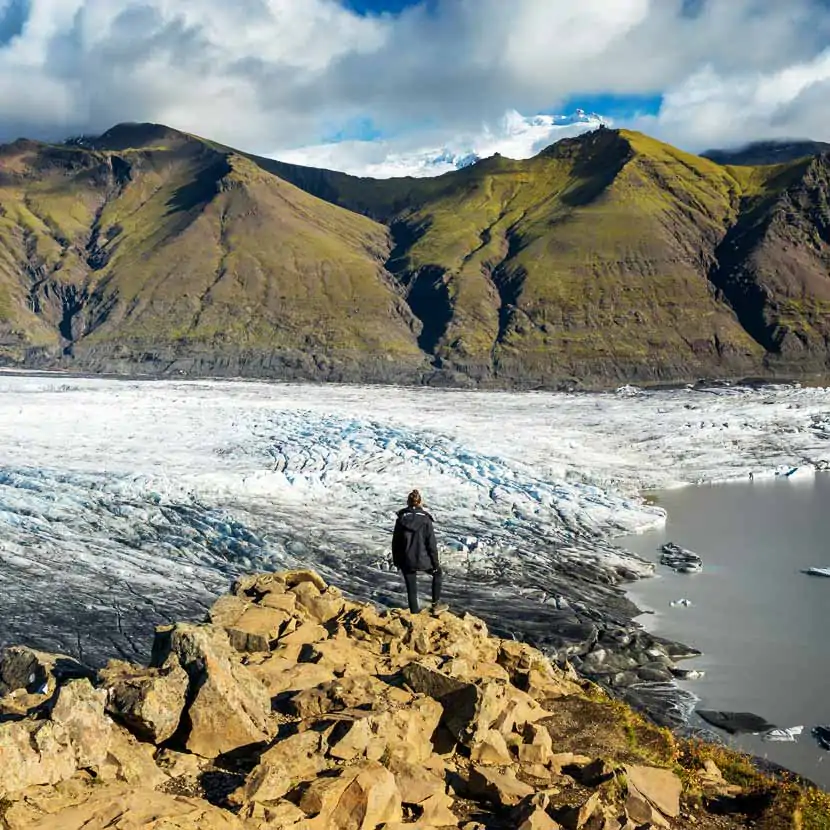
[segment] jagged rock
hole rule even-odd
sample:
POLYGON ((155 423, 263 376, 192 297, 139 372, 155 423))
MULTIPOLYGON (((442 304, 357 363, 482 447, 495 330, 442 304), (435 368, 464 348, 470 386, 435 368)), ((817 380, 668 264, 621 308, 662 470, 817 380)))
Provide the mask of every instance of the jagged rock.
POLYGON ((240 598, 235 596, 221 597, 208 612, 208 619, 211 623, 221 626, 227 632, 230 644, 239 652, 269 652, 292 617, 290 613, 284 610, 245 602, 240 598))
POLYGON ((523 731, 524 743, 518 746, 517 753, 522 764, 546 766, 550 764, 553 758, 553 745, 551 735, 545 727, 532 723, 526 725, 523 731))
POLYGON ((136 789, 124 785, 112 784, 93 788, 86 792, 35 804, 28 800, 12 806, 5 816, 9 830, 93 830, 97 828, 112 830, 217 830, 245 830, 243 823, 235 816, 202 800, 162 794, 151 789, 136 789))
POLYGON ((287 704, 287 711, 293 716, 304 719, 347 709, 371 709, 378 710, 385 707, 391 692, 402 692, 401 696, 395 695, 397 702, 410 702, 413 696, 401 690, 394 689, 371 675, 357 676, 339 678, 294 694, 287 704))
POLYGON ((320 624, 328 623, 342 613, 346 604, 341 592, 332 586, 322 590, 315 584, 307 581, 296 586, 292 591, 296 598, 297 604, 304 609, 312 620, 320 624))
POLYGON ((258 766, 251 772, 242 788, 234 794, 234 800, 239 803, 252 802, 271 802, 279 800, 299 783, 313 779, 320 771, 326 768, 326 761, 323 754, 323 738, 319 733, 311 731, 297 733, 276 743, 261 756, 258 766))
POLYGON ((329 635, 328 631, 321 625, 309 621, 301 624, 294 630, 282 635, 278 641, 280 645, 312 645, 327 639, 329 635))
POLYGON ((173 774, 164 772, 154 761, 154 749, 150 744, 139 743, 130 732, 114 724, 107 749, 106 757, 96 770, 98 778, 103 781, 116 781, 148 788, 153 788, 167 781, 173 774))
POLYGON ((474 767, 470 774, 468 785, 470 796, 503 807, 514 806, 534 793, 534 788, 520 781, 513 771, 502 772, 493 768, 483 767, 474 767))
POLYGON ((156 744, 163 743, 176 732, 184 709, 189 680, 176 657, 172 655, 160 669, 141 669, 119 661, 112 661, 99 674, 99 680, 108 692, 106 711, 141 739, 156 744))
POLYGON ((173 653, 189 676, 189 689, 192 699, 185 715, 186 743, 188 751, 208 758, 249 745, 267 741, 270 736, 270 698, 263 684, 244 666, 238 663, 225 633, 213 627, 187 624, 179 624, 170 628, 159 629, 153 648, 153 661, 156 666, 164 665, 173 653))
POLYGON ((674 818, 680 814, 680 798, 682 790, 682 783, 675 773, 669 770, 652 767, 625 765, 625 773, 630 791, 633 787, 637 791, 666 816, 674 818))
POLYGON ((404 666, 403 675, 407 683, 414 691, 429 695, 440 702, 444 711, 442 722, 456 739, 468 746, 473 745, 481 734, 493 728, 501 732, 504 736, 528 723, 543 719, 548 713, 524 693, 513 687, 493 681, 485 681, 479 686, 461 682, 420 662, 404 666))
POLYGON ((263 804, 256 802, 248 803, 238 814, 249 830, 288 830, 292 828, 296 830, 312 830, 312 824, 307 818, 306 814, 290 801, 281 800, 273 804, 263 804))
POLYGON ((422 812, 420 822, 423 826, 431 828, 457 827, 458 819, 451 809, 453 802, 452 798, 445 794, 433 794, 418 805, 422 812))
POLYGON ((471 762, 483 766, 508 766, 513 760, 504 737, 499 731, 491 729, 479 734, 471 749, 471 762))
POLYGON ((411 805, 420 805, 435 796, 446 796, 446 785, 443 779, 428 769, 422 764, 415 764, 399 758, 394 758, 386 765, 394 775, 403 803, 411 805))
POLYGON ((49 721, 25 721, 0 724, 0 757, 3 763, 0 769, 0 798, 11 795, 32 786, 55 784, 71 777, 77 771, 76 755, 68 734, 62 726, 49 721))
POLYGON ((376 762, 366 761, 358 765, 344 769, 337 777, 318 778, 303 792, 299 805, 306 815, 317 819, 315 826, 323 830, 375 830, 380 825, 403 821, 401 797, 392 773, 376 762))
POLYGON ((314 688, 337 679, 334 674, 327 666, 311 663, 294 663, 283 658, 273 657, 258 664, 252 664, 248 667, 252 674, 261 681, 270 697, 275 697, 289 693, 295 693, 314 688))
POLYGON ((50 697, 60 683, 73 679, 94 678, 94 672, 71 657, 46 653, 23 646, 16 646, 5 649, 0 658, 0 698, 16 691, 24 691, 29 694, 50 697))
POLYGON ((378 713, 354 712, 351 719, 342 721, 333 731, 329 739, 331 757, 347 761, 364 756, 372 760, 396 757, 415 763, 426 761, 433 753, 432 737, 439 723, 442 712, 440 704, 428 698, 420 698, 404 709, 392 709, 378 713))
POLYGON ((599 806, 601 797, 599 792, 593 792, 582 805, 561 811, 559 818, 561 824, 568 830, 579 830, 587 824, 594 814, 599 806))
POLYGON ((552 819, 547 810, 551 800, 546 794, 542 793, 526 799, 516 807, 511 817, 516 830, 559 830, 559 824, 552 819))
POLYGON ((114 727, 112 723, 105 715, 105 708, 107 696, 106 691, 94 689, 88 680, 72 680, 58 690, 57 697, 49 718, 56 726, 60 726, 69 739, 75 759, 75 767, 83 769, 93 769, 99 766, 106 758, 114 727))

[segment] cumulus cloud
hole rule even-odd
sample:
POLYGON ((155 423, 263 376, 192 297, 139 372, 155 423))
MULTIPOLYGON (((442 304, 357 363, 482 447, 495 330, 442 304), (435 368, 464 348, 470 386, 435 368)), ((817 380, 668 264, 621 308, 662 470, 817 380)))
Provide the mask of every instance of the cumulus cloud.
POLYGON ((506 111, 554 111, 564 101, 578 95, 666 93, 664 109, 650 127, 680 143, 704 145, 772 135, 809 134, 826 139, 827 127, 815 104, 826 89, 824 49, 830 40, 830 16, 826 0, 517 0, 433 0, 414 5, 400 14, 360 15, 336 0, 0 0, 0 139, 25 136, 56 138, 73 133, 102 131, 120 120, 154 120, 257 152, 279 154, 320 145, 324 137, 356 118, 370 118, 387 136, 386 155, 412 150, 413 132, 431 126, 436 147, 459 135, 478 135, 482 124, 497 124, 506 111))
POLYGON ((423 177, 439 175, 465 166, 479 159, 489 157, 497 153, 512 159, 528 159, 556 141, 598 128, 601 124, 612 126, 614 122, 598 115, 579 111, 569 116, 540 115, 526 118, 514 110, 508 112, 494 124, 483 124, 478 132, 453 134, 449 139, 439 131, 422 133, 418 130, 396 141, 380 140, 361 140, 330 142, 276 153, 281 160, 302 165, 340 170, 355 175, 383 178, 405 176, 423 177))

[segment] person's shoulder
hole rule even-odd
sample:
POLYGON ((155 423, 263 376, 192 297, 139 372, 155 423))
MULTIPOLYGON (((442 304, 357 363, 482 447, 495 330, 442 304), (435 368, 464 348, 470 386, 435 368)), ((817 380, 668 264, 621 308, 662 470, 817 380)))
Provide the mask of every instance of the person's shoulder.
POLYGON ((434 522, 434 518, 432 514, 428 511, 422 508, 421 512, 429 521, 434 522))

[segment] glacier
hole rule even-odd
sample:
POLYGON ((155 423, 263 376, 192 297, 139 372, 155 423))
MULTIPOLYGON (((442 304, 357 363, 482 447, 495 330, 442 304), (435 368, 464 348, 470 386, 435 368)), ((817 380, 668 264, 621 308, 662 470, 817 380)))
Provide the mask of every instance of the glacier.
POLYGON ((155 624, 200 616, 236 575, 251 570, 312 566, 357 597, 400 606, 404 598, 388 554, 394 516, 410 488, 418 486, 436 519, 451 605, 482 615, 502 636, 521 636, 555 649, 560 643, 544 639, 562 620, 590 620, 598 606, 613 620, 629 620, 637 611, 622 591, 627 581, 650 576, 655 566, 614 545, 614 537, 662 525, 667 515, 640 494, 649 490, 798 471, 807 476, 830 465, 830 390, 793 386, 752 388, 717 386, 646 392, 629 388, 606 394, 523 393, 196 380, 125 380, 0 371, 0 646, 20 642, 98 663, 113 656, 144 658, 155 624))

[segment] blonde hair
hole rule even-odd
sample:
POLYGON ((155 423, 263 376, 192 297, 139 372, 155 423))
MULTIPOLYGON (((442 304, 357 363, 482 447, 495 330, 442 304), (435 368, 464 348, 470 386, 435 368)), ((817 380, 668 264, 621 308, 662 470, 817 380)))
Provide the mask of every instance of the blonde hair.
POLYGON ((422 502, 422 498, 419 490, 415 489, 408 494, 407 500, 407 504, 409 508, 421 506, 422 502))

